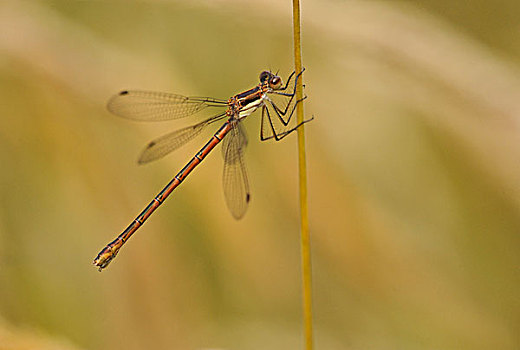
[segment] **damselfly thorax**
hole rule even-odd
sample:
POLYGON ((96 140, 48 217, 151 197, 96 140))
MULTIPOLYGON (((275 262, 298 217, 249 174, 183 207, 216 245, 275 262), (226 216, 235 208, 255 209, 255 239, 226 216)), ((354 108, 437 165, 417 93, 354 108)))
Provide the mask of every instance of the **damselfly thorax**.
POLYGON ((236 116, 239 120, 246 117, 252 113, 261 106, 266 98, 270 88, 268 82, 262 83, 258 86, 252 89, 246 91, 240 94, 235 95, 228 100, 228 105, 231 107, 227 110, 226 115, 230 117, 236 116))
POLYGON ((122 246, 132 235, 163 202, 170 194, 212 150, 218 144, 223 140, 222 152, 224 160, 223 184, 226 203, 232 215, 238 220, 244 216, 251 198, 243 153, 248 141, 241 121, 258 109, 262 109, 260 136, 261 141, 272 139, 280 140, 311 119, 297 123, 293 117, 296 106, 303 100, 296 100, 295 95, 296 85, 303 72, 291 74, 284 86, 280 77, 266 70, 260 74, 260 83, 251 89, 238 94, 226 100, 204 97, 189 97, 167 93, 142 91, 123 91, 110 99, 107 107, 112 113, 130 119, 145 121, 158 121, 178 119, 187 117, 206 109, 221 110, 210 117, 192 125, 167 134, 149 143, 143 151, 139 159, 139 163, 146 163, 162 157, 185 144, 199 134, 208 126, 218 121, 225 120, 222 126, 216 131, 211 139, 195 155, 116 239, 103 248, 93 262, 101 270, 113 260, 122 246))

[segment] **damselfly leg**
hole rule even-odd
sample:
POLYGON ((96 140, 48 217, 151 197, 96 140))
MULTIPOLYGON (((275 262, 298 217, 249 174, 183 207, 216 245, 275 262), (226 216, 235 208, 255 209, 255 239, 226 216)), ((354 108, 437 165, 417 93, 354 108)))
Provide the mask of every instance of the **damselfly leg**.
POLYGON ((305 95, 301 100, 296 100, 296 86, 303 73, 303 70, 294 78, 294 84, 285 84, 287 85, 283 88, 292 92, 282 92, 276 91, 268 95, 266 103, 262 107, 260 139, 263 141, 273 139, 279 141, 305 123, 312 120, 312 118, 299 123, 291 123, 293 114, 296 110, 297 105, 307 98, 305 95))

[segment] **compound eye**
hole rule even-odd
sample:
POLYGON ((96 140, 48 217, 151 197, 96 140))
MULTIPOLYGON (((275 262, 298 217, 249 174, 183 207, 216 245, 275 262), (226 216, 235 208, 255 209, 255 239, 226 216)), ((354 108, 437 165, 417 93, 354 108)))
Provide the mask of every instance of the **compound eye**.
POLYGON ((271 75, 271 73, 267 71, 264 71, 260 73, 259 79, 261 83, 263 83, 267 81, 271 75))
POLYGON ((270 84, 270 86, 274 89, 279 89, 281 87, 282 83, 281 77, 275 76, 271 79, 270 84))

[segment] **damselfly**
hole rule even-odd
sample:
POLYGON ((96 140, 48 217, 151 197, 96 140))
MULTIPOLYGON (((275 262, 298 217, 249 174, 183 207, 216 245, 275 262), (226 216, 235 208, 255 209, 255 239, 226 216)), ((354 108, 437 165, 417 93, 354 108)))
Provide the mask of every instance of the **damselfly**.
POLYGON ((251 198, 243 155, 247 140, 241 121, 258 109, 262 109, 260 136, 261 141, 272 139, 280 140, 311 119, 297 123, 293 117, 296 107, 305 97, 299 100, 296 99, 296 85, 303 72, 296 75, 292 73, 284 86, 279 76, 269 71, 264 71, 260 74, 258 86, 225 100, 203 97, 188 97, 168 93, 141 91, 123 91, 111 98, 108 104, 108 110, 117 115, 134 120, 147 121, 160 121, 177 119, 189 116, 206 109, 215 110, 221 108, 220 112, 200 122, 165 135, 149 143, 139 158, 139 163, 145 163, 155 160, 180 147, 199 134, 208 126, 219 121, 226 120, 220 128, 206 144, 164 188, 122 233, 99 252, 93 263, 101 272, 116 256, 120 249, 131 236, 166 199, 170 194, 210 152, 215 146, 223 140, 222 152, 224 160, 223 183, 226 204, 236 220, 243 217, 251 198))

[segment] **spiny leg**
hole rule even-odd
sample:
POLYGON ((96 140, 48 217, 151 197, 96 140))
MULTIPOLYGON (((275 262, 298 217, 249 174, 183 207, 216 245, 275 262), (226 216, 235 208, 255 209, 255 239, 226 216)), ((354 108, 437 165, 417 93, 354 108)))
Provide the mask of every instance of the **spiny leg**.
POLYGON ((292 72, 288 78, 285 86, 273 92, 274 93, 280 95, 287 96, 291 96, 295 94, 296 88, 296 87, 298 80, 301 76, 305 70, 305 67, 301 72, 296 75, 295 82, 294 86, 293 93, 284 93, 283 91, 287 90, 288 87, 295 73, 295 71, 292 72))
POLYGON ((313 115, 312 117, 299 123, 293 128, 277 134, 272 134, 274 135, 263 139, 262 141, 268 140, 273 138, 277 141, 279 141, 288 135, 296 130, 302 125, 315 119, 313 115))
MULTIPOLYGON (((285 117, 289 110, 294 98, 296 94, 296 89, 297 81, 303 72, 303 71, 297 75, 293 91, 292 93, 281 93, 278 91, 274 91, 270 93, 281 96, 289 98, 285 105, 285 108, 281 108, 270 98, 269 101, 280 119, 286 127, 291 117, 289 117, 287 121, 281 116, 285 117)), ((289 114, 292 115, 294 111, 295 107, 300 101, 296 101, 289 114)), ((305 95, 302 100, 308 97, 305 95)))
POLYGON ((287 120, 284 120, 284 116, 286 115, 288 111, 289 106, 288 104, 283 112, 272 100, 269 100, 269 102, 273 108, 279 120, 281 121, 284 126, 288 125, 295 110, 296 110, 296 106, 301 102, 307 98, 307 96, 305 96, 301 99, 296 101, 296 102, 292 108, 292 109, 287 120))
MULTIPOLYGON (((261 141, 264 141, 273 138, 277 141, 281 140, 283 138, 303 124, 314 119, 314 117, 311 118, 307 120, 305 120, 299 123, 293 128, 281 132, 277 132, 275 128, 268 108, 264 106, 262 113, 261 141), (272 136, 266 137, 264 137, 263 132, 264 132, 263 128, 264 124, 265 112, 267 116, 271 129, 272 133, 272 136)), ((300 99, 297 103, 301 102, 304 99, 300 99)), ((283 125, 286 126, 288 125, 283 125)))

